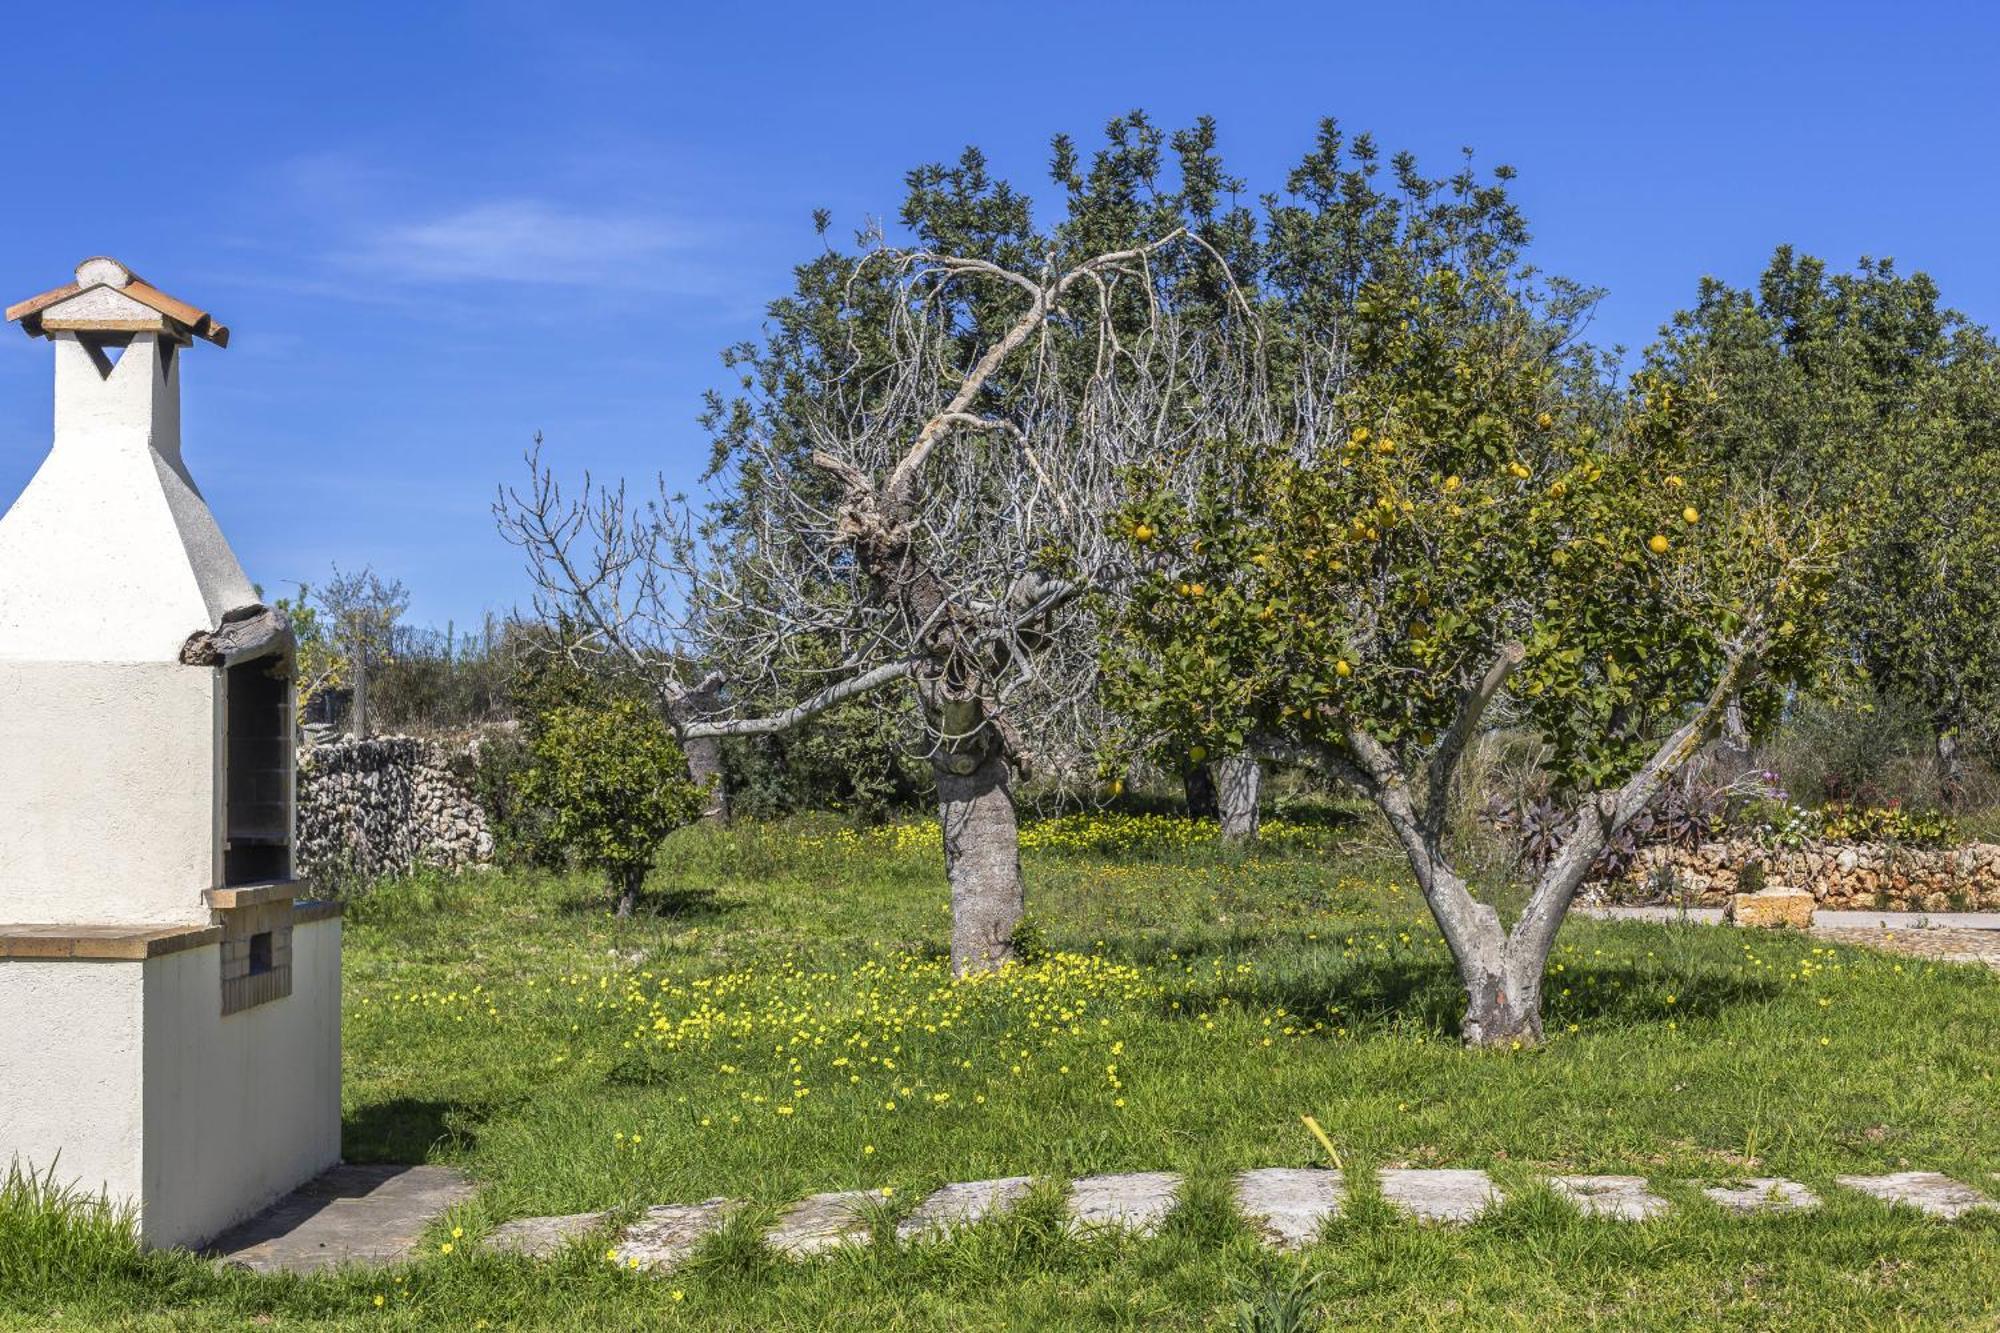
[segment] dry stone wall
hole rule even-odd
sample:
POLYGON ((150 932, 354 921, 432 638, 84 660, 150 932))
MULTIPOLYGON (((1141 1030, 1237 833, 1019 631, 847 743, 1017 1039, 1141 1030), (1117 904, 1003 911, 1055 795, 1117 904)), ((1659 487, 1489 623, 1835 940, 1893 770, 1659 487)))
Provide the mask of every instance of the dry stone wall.
POLYGON ((332 883, 371 879, 431 866, 457 872, 490 861, 494 844, 482 809, 451 775, 441 746, 405 735, 326 743, 300 751, 298 772, 297 851, 300 876, 332 883))
POLYGON ((1881 843, 1824 843, 1797 849, 1768 850, 1748 839, 1706 843, 1694 849, 1655 847, 1644 848, 1626 873, 1614 883, 1597 886, 1597 896, 1624 902, 1655 901, 1666 895, 1699 906, 1722 906, 1737 890, 1745 866, 1762 861, 1765 886, 1782 885, 1811 892, 1820 907, 1835 909, 1921 911, 2000 910, 2000 845, 1981 842, 1946 848, 1913 848, 1881 843))

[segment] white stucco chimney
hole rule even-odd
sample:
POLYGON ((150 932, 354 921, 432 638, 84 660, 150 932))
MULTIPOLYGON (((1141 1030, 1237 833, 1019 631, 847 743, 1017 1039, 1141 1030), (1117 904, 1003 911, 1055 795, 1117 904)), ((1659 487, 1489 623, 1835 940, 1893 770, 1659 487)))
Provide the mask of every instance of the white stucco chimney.
POLYGON ((226 345, 227 331, 206 314, 157 291, 115 260, 94 257, 77 266, 75 282, 7 310, 6 318, 49 340, 56 352, 53 449, 19 500, 0 520, 0 660, 172 661, 191 630, 216 625, 226 612, 258 599, 181 459, 180 350, 195 336, 226 345), (5 577, 9 571, 32 572, 32 578, 5 577))
POLYGON ((54 443, 25 491, 0 520, 0 1171, 14 1163, 131 1206, 146 1244, 183 1246, 206 1239, 331 1165, 339 1155, 339 907, 304 900, 293 877, 293 637, 284 619, 261 605, 181 458, 180 369, 195 339, 226 346, 228 332, 209 315, 150 286, 117 261, 94 257, 77 266, 75 281, 7 309, 4 317, 53 347, 54 443))

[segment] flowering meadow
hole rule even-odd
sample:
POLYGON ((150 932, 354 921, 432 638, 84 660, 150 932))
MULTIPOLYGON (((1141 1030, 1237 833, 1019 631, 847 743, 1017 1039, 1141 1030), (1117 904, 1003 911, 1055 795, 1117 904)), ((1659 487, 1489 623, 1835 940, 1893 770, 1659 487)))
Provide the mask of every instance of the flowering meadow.
MULTIPOLYGON (((669 841, 637 917, 612 919, 593 880, 522 872, 384 883, 352 905, 347 924, 345 1151, 349 1160, 438 1161, 470 1172, 481 1194, 438 1224, 421 1264, 400 1273, 282 1281, 223 1273, 170 1256, 105 1258, 76 1280, 65 1308, 136 1327, 294 1326, 655 1328, 1233 1327, 1240 1302, 1307 1286, 1337 1320, 1420 1326, 1539 1308, 1552 1326, 1845 1326, 1922 1310, 1937 1324, 1968 1323, 1991 1294, 1970 1276, 2000 1265, 2000 1224, 1974 1218, 1946 1227, 1826 1188, 1838 1173, 1926 1168, 1977 1181, 2000 1167, 2000 981, 1987 971, 1862 951, 1787 934, 1572 920, 1550 965, 1546 1045, 1516 1052, 1463 1050, 1454 1029, 1463 999, 1436 931, 1399 865, 1355 822, 1278 823, 1254 852, 1219 849, 1210 824, 1101 812, 1030 824, 1023 838, 1031 904, 1025 963, 956 983, 944 964, 949 904, 934 828, 918 823, 855 831, 826 820, 688 830, 669 841), (1300 1120, 1311 1114, 1361 1189, 1326 1244, 1295 1260, 1260 1247, 1225 1203, 1229 1174, 1251 1166, 1332 1164, 1300 1120), (1076 1241, 1062 1232, 1058 1181, 1088 1172, 1162 1169, 1187 1175, 1186 1203, 1158 1238, 1076 1241), (620 1270, 606 1260, 608 1228, 648 1204, 740 1198, 751 1206, 670 1280, 620 1270), (1511 1197, 1489 1220, 1460 1229, 1417 1228, 1369 1196, 1368 1167, 1483 1166, 1511 1197), (877 1193, 877 1247, 797 1266, 762 1252, 756 1227, 802 1194, 847 1188, 877 1193), (1045 1180, 1015 1214, 933 1247, 890 1244, 892 1222, 941 1182, 1013 1175, 1045 1180), (1657 1223, 1622 1225, 1578 1218, 1534 1183, 1554 1170, 1642 1174, 1679 1206, 1657 1223), (511 1217, 610 1209, 606 1229, 542 1266, 483 1252, 483 1232, 511 1217), (1816 1215, 1740 1220, 1704 1208, 1690 1183, 1789 1175, 1827 1194, 1816 1215), (162 1284, 180 1293, 176 1315, 159 1314, 162 1284)), ((57 1327, 47 1313, 0 1306, 0 1326, 57 1327)))

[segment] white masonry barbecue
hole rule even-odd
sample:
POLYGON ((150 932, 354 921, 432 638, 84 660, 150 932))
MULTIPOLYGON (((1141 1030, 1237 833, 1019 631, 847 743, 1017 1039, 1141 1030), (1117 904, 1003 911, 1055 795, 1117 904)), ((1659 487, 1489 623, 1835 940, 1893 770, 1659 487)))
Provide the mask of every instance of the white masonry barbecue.
POLYGON ((112 259, 81 263, 74 282, 6 309, 5 317, 54 348, 54 448, 0 525, 0 1172, 12 1162, 134 1207, 146 1244, 196 1245, 333 1164, 339 1156, 339 976, 338 910, 300 901, 292 873, 293 794, 292 637, 285 620, 261 604, 181 459, 179 369, 194 338, 225 347, 229 332, 207 314, 154 288, 112 259))

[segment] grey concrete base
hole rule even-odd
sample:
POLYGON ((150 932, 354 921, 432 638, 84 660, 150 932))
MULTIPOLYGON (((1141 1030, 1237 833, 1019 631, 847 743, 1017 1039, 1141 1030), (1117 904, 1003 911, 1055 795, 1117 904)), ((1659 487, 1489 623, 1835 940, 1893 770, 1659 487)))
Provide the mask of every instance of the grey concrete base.
POLYGON ((1104 1229, 1119 1229, 1146 1236, 1155 1233, 1176 1205, 1181 1176, 1171 1172, 1142 1172, 1084 1177, 1074 1182, 1068 1204, 1072 1232, 1104 1229))
POLYGON ((484 1247, 496 1252, 530 1258, 548 1258, 604 1223, 610 1214, 604 1211, 576 1214, 520 1218, 505 1223, 493 1230, 483 1241, 484 1247))
POLYGON ((878 1192, 857 1190, 813 1194, 799 1201, 766 1233, 766 1243, 781 1254, 796 1258, 812 1256, 841 1246, 865 1244, 871 1232, 860 1211, 863 1204, 883 1198, 878 1192))
POLYGON ((1268 1168, 1241 1172, 1236 1178, 1235 1195, 1238 1208, 1257 1227, 1265 1240, 1283 1249, 1298 1249, 1315 1242, 1327 1220, 1339 1214, 1344 1196, 1344 1179, 1341 1171, 1312 1168, 1268 1168))
POLYGON ((1707 1187, 1701 1192, 1724 1209, 1741 1214, 1794 1211, 1816 1208, 1820 1202, 1817 1196, 1800 1183, 1788 1179, 1761 1177, 1748 1179, 1739 1185, 1707 1187))
POLYGON ((712 1198, 695 1205, 668 1205, 652 1207, 621 1234, 613 1248, 613 1257, 619 1264, 644 1271, 665 1272, 687 1259, 705 1238, 719 1228, 736 1205, 728 1199, 712 1198))
POLYGON ((425 1226, 474 1193, 473 1185, 459 1172, 436 1166, 343 1165, 330 1170, 256 1216, 232 1228, 209 1244, 205 1252, 222 1262, 260 1272, 315 1272, 342 1266, 379 1267, 414 1259, 425 1226))
POLYGON ((1429 1222, 1462 1223, 1474 1220, 1502 1198, 1484 1170, 1454 1169, 1385 1169, 1380 1174, 1381 1194, 1391 1205, 1420 1221, 1429 1222))
POLYGON ((1663 1214, 1668 1208, 1666 1200, 1652 1193, 1643 1177, 1627 1175, 1564 1175, 1551 1177, 1549 1183, 1554 1192, 1588 1215, 1624 1221, 1641 1221, 1663 1214))
POLYGON ((1929 1216, 1949 1220, 1973 1211, 1992 1210, 1997 1205, 1977 1190, 1937 1172, 1901 1172, 1878 1176, 1845 1175, 1836 1177, 1838 1185, 1865 1193, 1886 1203, 1910 1206, 1929 1216))
POLYGON ((1008 1210, 1027 1194, 1032 1186, 1032 1177, 1022 1176, 948 1184, 927 1197, 912 1213, 897 1225, 896 1236, 903 1241, 938 1236, 1008 1210))

